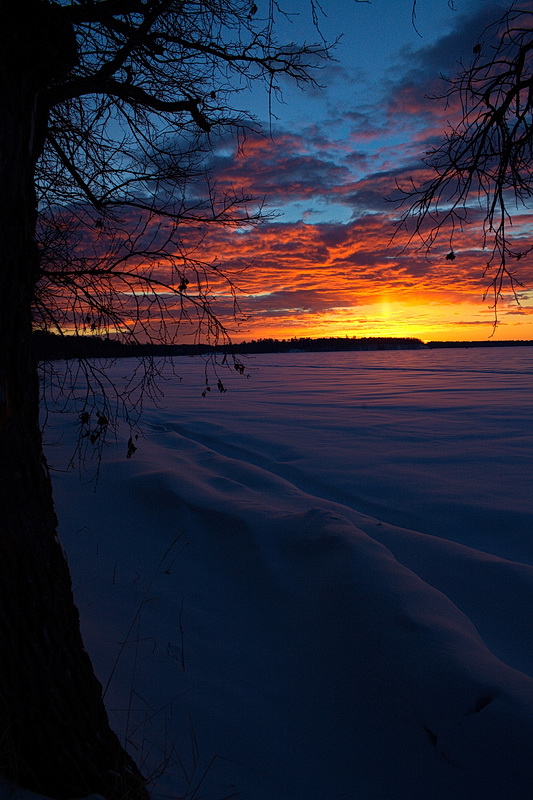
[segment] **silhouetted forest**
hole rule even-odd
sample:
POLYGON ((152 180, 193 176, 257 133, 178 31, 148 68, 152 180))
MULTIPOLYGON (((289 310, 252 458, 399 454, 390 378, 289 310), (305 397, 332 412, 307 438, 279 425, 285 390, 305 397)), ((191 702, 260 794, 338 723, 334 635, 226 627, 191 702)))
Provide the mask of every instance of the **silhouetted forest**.
POLYGON ((532 341, 517 340, 497 341, 493 340, 452 342, 438 341, 423 343, 420 339, 411 337, 343 337, 297 338, 283 339, 265 338, 237 343, 221 345, 199 344, 176 344, 168 345, 154 344, 124 343, 114 339, 96 336, 60 335, 39 331, 35 331, 33 340, 35 360, 51 360, 77 358, 116 358, 137 356, 154 356, 195 355, 219 353, 224 354, 242 354, 308 352, 362 351, 481 347, 526 346, 533 345, 532 341))

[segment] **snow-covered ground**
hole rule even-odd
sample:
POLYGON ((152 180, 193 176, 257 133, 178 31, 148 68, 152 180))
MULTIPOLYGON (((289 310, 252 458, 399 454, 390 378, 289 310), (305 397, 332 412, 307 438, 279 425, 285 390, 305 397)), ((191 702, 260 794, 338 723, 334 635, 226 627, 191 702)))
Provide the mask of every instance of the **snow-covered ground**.
MULTIPOLYGON (((533 348, 268 355, 247 359, 250 377, 222 374, 229 391, 202 397, 203 365, 200 359, 174 359, 181 383, 169 373, 162 407, 147 403, 137 453, 125 460, 127 433, 106 454, 97 491, 64 468, 74 442, 75 417, 55 415, 47 433, 62 540, 70 563, 85 641, 103 685, 112 723, 153 782, 153 796, 213 800, 234 797, 255 800, 532 800, 533 784, 533 348)), ((112 367, 117 377, 128 372, 128 361, 112 367)))

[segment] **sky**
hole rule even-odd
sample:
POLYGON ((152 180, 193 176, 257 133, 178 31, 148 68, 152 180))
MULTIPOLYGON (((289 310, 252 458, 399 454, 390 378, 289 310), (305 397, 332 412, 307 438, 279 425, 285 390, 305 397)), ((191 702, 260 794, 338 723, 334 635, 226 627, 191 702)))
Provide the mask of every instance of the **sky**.
MULTIPOLYGON (((329 42, 342 35, 331 62, 325 65, 317 77, 323 88, 309 87, 303 91, 283 83, 283 102, 274 102, 269 120, 269 96, 257 89, 243 101, 263 124, 265 136, 248 136, 243 153, 237 155, 234 143, 216 141, 212 164, 218 188, 241 187, 252 196, 265 199, 265 211, 273 216, 258 227, 212 231, 202 247, 202 256, 216 259, 219 267, 230 272, 237 288, 243 320, 239 326, 229 323, 234 341, 273 337, 278 338, 336 336, 412 336, 427 340, 533 339, 533 268, 530 257, 520 262, 517 278, 522 282, 517 301, 509 291, 499 303, 497 330, 490 296, 482 300, 490 279, 483 275, 489 256, 481 247, 479 214, 473 213, 465 232, 454 242, 455 260, 446 260, 450 241, 440 239, 429 255, 414 244, 404 250, 402 237, 391 241, 398 208, 390 199, 397 195, 396 182, 404 186, 421 169, 424 152, 443 136, 448 112, 443 103, 429 98, 445 88, 441 76, 455 74, 462 59, 468 62, 484 26, 498 18, 509 4, 484 0, 457 0, 454 10, 446 0, 417 0, 413 22, 411 2, 335 0, 325 4, 319 27, 329 42)), ((308 4, 292 0, 283 7, 296 13, 290 20, 280 18, 279 40, 316 41, 308 4)), ((230 310, 231 298, 220 295, 217 307, 223 318, 230 310)), ((527 234, 529 220, 523 215, 514 228, 520 238, 527 234)))

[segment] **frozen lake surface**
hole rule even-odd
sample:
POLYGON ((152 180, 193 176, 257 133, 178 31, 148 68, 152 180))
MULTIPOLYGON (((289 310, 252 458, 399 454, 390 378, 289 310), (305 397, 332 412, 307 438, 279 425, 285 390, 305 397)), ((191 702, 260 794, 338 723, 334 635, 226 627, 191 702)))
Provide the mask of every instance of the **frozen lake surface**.
MULTIPOLYGON (((176 378, 168 368, 162 403, 146 405, 137 453, 125 460, 127 429, 107 451, 97 491, 64 468, 75 444, 75 414, 54 415, 47 436, 62 540, 68 553, 86 643, 105 690, 112 723, 154 779, 155 795, 217 800, 236 795, 247 800, 450 800, 461 797, 530 800, 533 777, 533 347, 343 353, 263 355, 246 359, 248 377, 222 370, 227 393, 212 391, 203 399, 203 364, 199 358, 174 359, 176 378)), ((112 370, 118 381, 132 362, 118 361, 112 370)))

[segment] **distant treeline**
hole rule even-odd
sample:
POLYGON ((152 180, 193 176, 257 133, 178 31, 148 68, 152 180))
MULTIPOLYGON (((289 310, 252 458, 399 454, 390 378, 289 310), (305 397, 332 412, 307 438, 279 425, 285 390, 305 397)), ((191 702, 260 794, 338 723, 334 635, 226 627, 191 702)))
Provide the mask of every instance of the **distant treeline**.
POLYGON ((419 339, 411 337, 335 337, 278 339, 266 338, 225 345, 193 344, 166 345, 156 344, 127 344, 114 339, 95 336, 59 335, 36 330, 33 337, 34 353, 36 360, 50 360, 80 358, 106 358, 216 354, 244 354, 306 352, 365 351, 388 350, 407 350, 433 348, 499 347, 532 345, 533 341, 496 341, 492 340, 469 342, 429 342, 425 344, 419 339))
POLYGON ((175 344, 171 345, 153 344, 124 343, 114 339, 95 336, 60 335, 39 331, 35 331, 33 340, 35 359, 40 360, 50 360, 76 358, 113 358, 137 356, 159 356, 214 354, 236 354, 307 352, 319 352, 369 350, 392 350, 421 349, 425 347, 424 343, 417 338, 379 337, 336 337, 276 339, 268 338, 222 345, 196 344, 175 344))
POLYGON ((464 348, 487 347, 506 347, 529 346, 533 345, 533 340, 491 340, 473 341, 438 341, 428 342, 426 346, 431 349, 446 348, 464 348))
POLYGON ((227 352, 238 354, 255 353, 311 352, 353 351, 370 350, 392 350, 421 349, 426 346, 420 339, 408 337, 351 337, 294 338, 277 340, 278 339, 266 338, 233 344, 223 349, 227 352))

